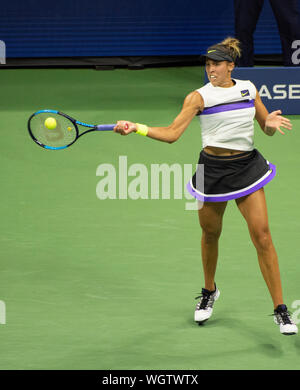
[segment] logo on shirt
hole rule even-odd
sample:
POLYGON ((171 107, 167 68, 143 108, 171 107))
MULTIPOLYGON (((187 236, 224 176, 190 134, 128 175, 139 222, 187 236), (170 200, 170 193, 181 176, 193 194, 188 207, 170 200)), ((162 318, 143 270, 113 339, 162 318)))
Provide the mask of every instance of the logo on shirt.
POLYGON ((242 98, 243 97, 250 96, 249 90, 242 90, 241 93, 242 98))

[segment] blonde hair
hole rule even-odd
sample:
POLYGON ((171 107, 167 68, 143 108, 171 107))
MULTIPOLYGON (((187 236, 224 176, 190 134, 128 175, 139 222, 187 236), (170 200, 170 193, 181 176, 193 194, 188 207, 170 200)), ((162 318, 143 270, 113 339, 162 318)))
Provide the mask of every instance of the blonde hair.
POLYGON ((216 48, 220 49, 224 51, 232 57, 234 61, 235 62, 237 58, 241 56, 241 48, 240 46, 241 44, 239 40, 235 38, 231 37, 228 37, 221 42, 217 44, 212 46, 211 48, 216 48))

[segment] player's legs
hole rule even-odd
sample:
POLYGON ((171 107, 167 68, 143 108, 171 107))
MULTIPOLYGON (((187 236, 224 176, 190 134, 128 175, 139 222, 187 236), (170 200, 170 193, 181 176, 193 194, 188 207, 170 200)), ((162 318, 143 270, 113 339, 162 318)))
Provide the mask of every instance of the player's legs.
POLYGON ((205 289, 212 291, 215 289, 215 275, 218 257, 218 243, 222 228, 223 215, 226 208, 227 202, 204 202, 203 207, 198 212, 200 225, 202 230, 201 250, 202 254, 202 260, 205 283, 205 289))
POLYGON ((277 254, 273 244, 268 222, 267 208, 264 190, 262 187, 261 189, 245 197, 240 198, 236 200, 237 205, 248 225, 249 233, 257 251, 258 258, 261 271, 268 288, 274 304, 274 309, 279 305, 283 304, 282 289, 277 254))

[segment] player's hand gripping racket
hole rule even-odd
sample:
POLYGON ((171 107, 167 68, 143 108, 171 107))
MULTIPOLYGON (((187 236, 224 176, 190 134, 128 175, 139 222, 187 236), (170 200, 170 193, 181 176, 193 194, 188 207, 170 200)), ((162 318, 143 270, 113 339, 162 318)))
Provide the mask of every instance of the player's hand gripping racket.
POLYGON ((78 138, 87 133, 94 131, 112 131, 117 124, 110 124, 94 125, 81 122, 63 113, 56 110, 47 110, 40 110, 31 115, 28 121, 28 131, 33 140, 40 146, 47 149, 56 150, 60 150, 71 146, 78 138), (85 127, 90 128, 83 132, 79 133, 79 125, 85 127))

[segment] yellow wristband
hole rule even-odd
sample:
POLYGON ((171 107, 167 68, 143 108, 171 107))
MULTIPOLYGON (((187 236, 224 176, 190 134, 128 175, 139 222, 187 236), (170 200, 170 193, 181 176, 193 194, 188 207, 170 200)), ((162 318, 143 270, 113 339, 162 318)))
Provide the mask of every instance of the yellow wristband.
POLYGON ((136 127, 137 129, 136 134, 141 134, 139 135, 147 136, 148 132, 148 126, 142 124, 136 123, 136 127))

